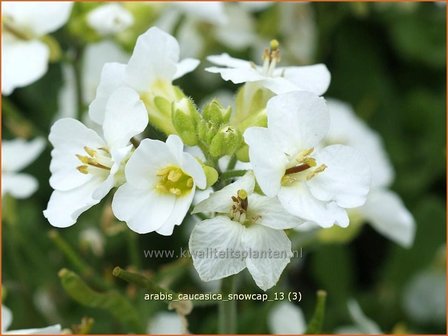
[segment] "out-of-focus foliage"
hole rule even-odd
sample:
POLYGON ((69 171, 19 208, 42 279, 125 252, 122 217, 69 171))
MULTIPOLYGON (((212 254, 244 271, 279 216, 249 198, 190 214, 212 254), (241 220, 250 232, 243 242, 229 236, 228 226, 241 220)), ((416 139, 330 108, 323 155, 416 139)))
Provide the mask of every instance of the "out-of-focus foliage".
MULTIPOLYGON (((437 261, 439 248, 445 243, 446 232, 445 223, 446 97, 445 76, 446 70, 445 9, 430 3, 398 4, 346 3, 312 3, 308 9, 315 22, 316 44, 310 63, 325 63, 333 76, 327 96, 340 99, 351 104, 359 115, 382 136, 396 172, 396 178, 392 189, 399 193, 416 219, 417 227, 415 243, 409 250, 394 245, 365 224, 357 236, 347 244, 324 244, 303 247, 304 257, 292 261, 280 283, 269 292, 280 290, 300 290, 303 296, 302 307, 306 317, 311 318, 315 305, 315 291, 320 288, 327 290, 327 306, 323 328, 324 333, 333 332, 337 327, 350 322, 346 304, 350 298, 356 297, 367 316, 376 321, 383 331, 403 330, 414 333, 445 333, 445 321, 416 321, 405 307, 404 296, 411 280, 421 272, 435 267, 444 272, 445 264, 437 261)), ((59 231, 59 236, 79 255, 70 261, 48 234, 52 229, 42 214, 50 195, 49 178, 50 146, 27 171, 38 179, 41 188, 28 200, 3 199, 3 287, 6 291, 5 303, 14 313, 13 329, 45 326, 56 322, 69 329, 80 323, 83 317, 91 317, 95 320, 91 333, 119 333, 138 332, 118 320, 112 320, 107 310, 95 309, 94 305, 84 306, 73 300, 63 289, 57 273, 64 267, 75 270, 94 291, 118 291, 127 303, 131 302, 143 329, 157 310, 166 309, 164 302, 144 302, 144 290, 113 277, 112 270, 116 266, 138 269, 174 291, 197 292, 205 290, 201 288, 188 260, 144 258, 143 249, 187 249, 187 234, 192 226, 185 222, 170 238, 152 234, 140 236, 129 231, 111 215, 110 197, 104 207, 95 207, 82 216, 77 225, 59 231), (96 227, 104 238, 104 254, 99 255, 80 239, 83 230, 96 227)), ((2 112, 3 138, 46 136, 59 109, 58 95, 63 83, 61 64, 52 64, 44 77, 30 86, 16 90, 10 97, 4 99, 2 112)), ((242 333, 269 333, 264 317, 268 315, 273 303, 258 304, 249 301, 238 303, 238 331, 242 333)), ((197 72, 178 81, 181 87, 198 102, 222 87, 235 91, 236 87, 205 74, 203 79, 197 72)), ((278 38, 281 45, 287 37, 279 35, 281 4, 277 3, 254 14, 260 36, 278 38)), ((216 333, 216 306, 197 306, 189 317, 189 331, 196 333, 216 333)), ((73 43, 91 42, 99 39, 80 22, 74 20, 55 35, 65 51, 73 43), (76 42, 75 34, 80 28, 85 34, 85 40, 76 42)), ((127 50, 132 49, 136 36, 150 26, 158 10, 148 10, 148 26, 138 28, 135 34, 120 33, 115 39, 127 50)), ((232 51, 213 41, 207 44, 205 55, 225 51, 250 60, 253 56, 253 50, 232 51)), ((238 292, 255 292, 260 290, 242 277, 238 292)), ((96 4, 77 4, 74 13, 89 9, 96 4)), ((284 65, 296 65, 286 62, 293 59, 285 56, 284 65)))

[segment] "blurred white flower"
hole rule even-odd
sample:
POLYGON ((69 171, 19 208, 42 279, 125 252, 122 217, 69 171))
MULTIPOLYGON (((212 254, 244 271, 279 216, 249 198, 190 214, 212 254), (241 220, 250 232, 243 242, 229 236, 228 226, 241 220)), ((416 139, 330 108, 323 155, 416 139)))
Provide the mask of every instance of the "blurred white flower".
POLYGON ((286 301, 275 305, 271 310, 268 315, 268 324, 270 331, 274 334, 303 334, 306 329, 306 324, 302 310, 297 306, 292 303, 286 301))
POLYGON ((445 323, 446 319, 446 275, 444 270, 426 270, 414 276, 406 287, 404 295, 403 305, 406 312, 412 320, 422 324, 434 323, 441 324, 445 323))
POLYGON ((38 182, 34 177, 24 173, 20 173, 18 172, 34 161, 41 153, 45 147, 45 140, 41 138, 37 138, 29 142, 22 139, 8 140, 2 140, 2 195, 9 194, 16 198, 21 199, 31 196, 38 189, 38 182))
POLYGON ((212 194, 194 208, 193 213, 203 213, 214 212, 218 213, 217 217, 199 222, 194 228, 190 236, 189 247, 193 260, 193 264, 199 275, 203 281, 217 280, 240 272, 247 267, 258 286, 265 291, 276 284, 282 272, 292 257, 291 243, 283 230, 302 224, 301 220, 289 214, 280 204, 279 199, 267 197, 254 193, 255 179, 251 172, 235 182, 212 194), (269 256, 269 251, 276 254, 276 257, 269 256), (248 255, 244 255, 248 250, 252 252, 248 255), (220 256, 215 254, 225 253, 220 256))
MULTIPOLYGON (((179 45, 175 38, 159 29, 160 28, 152 27, 138 38, 132 55, 127 64, 113 63, 109 63, 105 64, 102 71, 100 83, 97 89, 96 97, 89 107, 89 114, 92 120, 100 124, 103 122, 106 102, 111 93, 117 88, 123 86, 131 88, 137 92, 143 100, 150 101, 156 96, 161 96, 168 100, 175 100, 175 89, 169 89, 172 81, 194 70, 200 62, 193 59, 185 59, 179 62, 179 45)), ((156 117, 154 113, 150 117, 156 117)))
POLYGON ((87 16, 87 21, 88 25, 96 31, 99 35, 104 36, 110 35, 114 34, 119 33, 130 27, 134 23, 134 19, 131 13, 120 4, 118 3, 110 3, 98 7, 89 12, 87 16))
POLYGON ((231 57, 227 54, 215 55, 207 57, 208 60, 219 67, 209 67, 204 70, 213 73, 219 73, 224 80, 231 81, 235 84, 247 83, 249 82, 268 89, 277 94, 285 93, 295 91, 308 91, 320 95, 324 94, 329 86, 331 77, 327 67, 323 64, 304 66, 276 67, 280 57, 278 46, 278 42, 272 41, 270 49, 266 49, 263 57, 264 63, 261 67, 248 61, 231 57))
POLYGON ((47 210, 44 211, 44 215, 53 226, 61 227, 73 226, 80 214, 99 202, 123 178, 120 174, 123 162, 129 155, 133 147, 130 143, 130 139, 144 130, 148 122, 148 118, 146 110, 138 95, 132 90, 128 88, 118 88, 110 97, 105 107, 105 116, 103 126, 103 138, 77 120, 67 118, 58 120, 51 128, 49 139, 54 147, 50 167, 51 175, 50 184, 54 190, 49 201, 47 210))
POLYGON ((294 92, 276 96, 270 99, 267 105, 268 128, 253 127, 246 130, 244 137, 249 147, 249 157, 258 182, 265 195, 272 197, 278 195, 279 200, 287 211, 307 221, 311 221, 323 227, 329 227, 336 223, 342 227, 348 226, 349 220, 346 209, 358 207, 364 204, 369 190, 370 180, 369 166, 362 156, 353 148, 342 145, 333 145, 321 148, 321 142, 328 133, 330 119, 324 99, 308 92, 294 92))
POLYGON ((188 333, 187 327, 187 323, 185 317, 173 312, 160 312, 155 315, 150 321, 147 328, 147 333, 151 335, 163 335, 167 334, 171 335, 184 334, 188 333))
POLYGON ((55 31, 64 25, 68 19, 72 8, 73 2, 47 2, 17 1, 15 2, 5 2, 2 7, 2 94, 7 95, 11 94, 15 88, 27 86, 40 78, 46 73, 50 54, 49 48, 45 43, 41 41, 41 37, 55 31))
POLYGON ((102 233, 98 229, 90 227, 81 231, 79 239, 81 247, 91 250, 95 255, 99 257, 103 255, 104 251, 105 239, 102 233))
POLYGON ((40 334, 44 335, 55 334, 61 334, 62 330, 59 324, 43 328, 28 329, 14 330, 8 330, 11 324, 13 319, 11 311, 7 307, 2 305, 1 318, 1 333, 4 335, 29 335, 40 334))
POLYGON ((415 234, 415 223, 411 213, 407 210, 399 196, 394 192, 388 189, 392 182, 394 177, 393 169, 386 152, 385 152, 382 141, 378 134, 368 127, 367 124, 358 118, 350 106, 342 102, 332 99, 327 102, 329 108, 331 123, 330 129, 324 141, 330 144, 339 143, 347 145, 356 149, 360 152, 364 154, 371 168, 371 189, 366 202, 362 207, 353 210, 359 214, 371 224, 373 228, 383 235, 404 247, 408 247, 412 245, 415 234))
POLYGON ((171 235, 175 225, 181 224, 192 202, 195 192, 196 186, 203 190, 206 186, 206 177, 200 164, 188 153, 183 152, 183 143, 177 135, 170 135, 165 143, 158 140, 144 139, 140 144, 128 162, 125 169, 126 182, 116 192, 112 204, 113 212, 118 219, 125 221, 131 230, 141 234, 155 231, 162 235, 171 235))
POLYGON ((375 322, 370 319, 364 314, 359 305, 355 300, 350 300, 347 304, 350 315, 354 323, 354 325, 347 326, 341 327, 336 330, 336 333, 341 334, 383 334, 383 332, 375 322))

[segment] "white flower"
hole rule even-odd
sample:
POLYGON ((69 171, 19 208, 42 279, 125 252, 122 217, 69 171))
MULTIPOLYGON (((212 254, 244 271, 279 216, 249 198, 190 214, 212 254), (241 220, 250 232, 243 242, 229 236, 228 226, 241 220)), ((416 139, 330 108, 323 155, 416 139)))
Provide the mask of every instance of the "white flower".
POLYGON ((112 205, 113 211, 117 218, 126 222, 130 229, 138 233, 147 233, 155 231, 163 235, 171 235, 175 225, 181 224, 193 200, 196 186, 202 189, 206 188, 206 177, 200 164, 189 154, 183 152, 183 143, 177 135, 170 135, 165 143, 158 140, 144 139, 129 160, 125 169, 126 183, 119 188, 115 194, 112 205))
POLYGON ((330 112, 331 126, 325 140, 326 143, 341 143, 352 147, 363 153, 371 167, 371 190, 364 206, 353 210, 359 214, 371 224, 375 230, 404 247, 408 247, 412 245, 415 234, 415 223, 411 213, 407 210, 399 196, 395 193, 388 189, 394 178, 394 174, 392 166, 386 153, 379 135, 372 130, 360 119, 356 115, 349 105, 336 100, 329 100, 328 105, 330 112))
POLYGON ((115 34, 123 31, 128 28, 134 23, 134 19, 131 13, 121 5, 117 3, 111 3, 104 5, 100 6, 88 13, 87 17, 87 21, 88 25, 96 31, 99 35, 105 36, 115 34))
POLYGON ((273 309, 269 313, 267 322, 271 332, 274 334, 303 334, 306 329, 306 324, 302 310, 297 306, 292 303, 286 301, 275 305, 273 309))
POLYGON ((161 312, 152 317, 148 325, 147 333, 151 335, 163 335, 167 334, 171 335, 184 334, 188 332, 186 329, 186 321, 185 317, 180 315, 176 313, 168 312, 161 312))
POLYGON ((347 326, 338 328, 336 332, 340 334, 383 334, 383 332, 375 322, 370 319, 364 314, 359 305, 355 300, 350 300, 347 305, 350 315, 352 319, 355 324, 351 326, 347 326))
POLYGON ((370 186, 370 176, 368 164, 356 150, 344 145, 335 145, 319 148, 321 141, 328 132, 330 119, 324 99, 308 92, 294 92, 272 97, 267 104, 268 128, 252 127, 245 131, 244 138, 249 147, 249 157, 260 187, 268 197, 277 196, 286 210, 305 220, 314 222, 323 227, 329 227, 336 223, 344 228, 350 223, 345 209, 358 207, 364 204, 370 186))
POLYGON ((209 281, 223 278, 240 272, 247 267, 258 286, 263 290, 267 290, 276 284, 282 272, 292 257, 291 243, 283 230, 294 227, 302 223, 300 219, 287 213, 282 207, 277 199, 254 194, 255 180, 252 173, 248 173, 244 177, 216 192, 195 207, 193 213, 206 212, 214 212, 219 213, 216 217, 202 221, 195 226, 190 237, 189 246, 195 268, 203 281, 209 281))
MULTIPOLYGON (((100 83, 97 89, 96 97, 89 108, 89 116, 97 123, 102 124, 104 117, 105 105, 110 94, 117 88, 121 86, 126 86, 133 89, 141 96, 144 101, 150 101, 157 96, 161 96, 170 101, 175 99, 175 90, 171 88, 171 82, 196 68, 200 61, 192 59, 185 59, 179 62, 179 46, 176 40, 170 35, 155 27, 153 27, 139 37, 131 57, 128 64, 112 63, 105 64, 102 71, 100 83)), ((149 110, 151 119, 157 117, 153 112, 149 110)))
POLYGON ((38 157, 45 147, 45 141, 41 138, 37 138, 28 143, 24 139, 7 140, 3 140, 2 145, 2 195, 9 194, 16 198, 22 199, 30 196, 38 189, 38 181, 33 177, 24 173, 19 173, 19 171, 26 167, 38 157))
POLYGON ((47 70, 50 52, 49 47, 40 40, 41 37, 58 29, 67 21, 70 14, 73 2, 6 2, 2 6, 2 94, 8 95, 12 93, 15 88, 29 85, 43 76, 47 70))
POLYGON ((245 83, 249 82, 266 88, 277 94, 285 93, 295 91, 307 91, 312 92, 318 95, 322 95, 328 88, 330 81, 330 74, 327 68, 324 64, 319 64, 307 66, 275 67, 280 59, 279 51, 277 42, 273 41, 270 50, 266 49, 264 55, 264 63, 261 67, 251 62, 231 57, 227 54, 210 56, 206 59, 220 67, 208 67, 206 70, 213 73, 219 73, 224 80, 231 81, 235 84, 245 83))
POLYGON ((99 230, 95 228, 90 227, 83 230, 80 234, 79 239, 81 247, 92 251, 97 257, 103 256, 104 252, 105 240, 103 234, 99 230))
POLYGON ((66 227, 74 224, 80 214, 99 202, 120 180, 119 172, 124 160, 129 156, 132 147, 129 143, 130 139, 144 130, 148 122, 148 118, 146 110, 138 95, 133 90, 126 88, 118 88, 110 97, 107 103, 103 128, 104 137, 99 136, 96 132, 88 128, 75 119, 60 119, 53 125, 49 137, 50 141, 54 147, 50 167, 51 174, 50 185, 55 189, 51 197, 44 215, 54 227, 66 227))
POLYGON ((7 307, 2 305, 1 318, 1 333, 5 335, 21 335, 40 334, 44 335, 55 334, 61 334, 62 330, 59 324, 43 328, 29 329, 13 330, 7 331, 12 322, 12 313, 7 307))

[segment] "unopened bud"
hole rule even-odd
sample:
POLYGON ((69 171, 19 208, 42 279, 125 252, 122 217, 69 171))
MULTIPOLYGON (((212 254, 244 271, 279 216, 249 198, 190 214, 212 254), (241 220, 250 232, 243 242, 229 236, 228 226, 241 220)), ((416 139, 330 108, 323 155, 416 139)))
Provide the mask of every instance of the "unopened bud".
POLYGON ((197 124, 200 116, 193 102, 190 98, 185 97, 173 103, 172 112, 172 122, 175 129, 177 133, 185 144, 191 146, 195 146, 198 142, 197 129, 197 124))
POLYGON ((209 147, 210 153, 213 157, 221 157, 225 155, 233 155, 240 147, 243 142, 243 138, 240 132, 234 128, 230 126, 226 126, 219 131, 213 138, 209 147))
POLYGON ((205 120, 217 125, 221 125, 228 122, 230 118, 231 111, 231 107, 224 108, 218 100, 214 99, 206 105, 203 111, 203 116, 205 120))

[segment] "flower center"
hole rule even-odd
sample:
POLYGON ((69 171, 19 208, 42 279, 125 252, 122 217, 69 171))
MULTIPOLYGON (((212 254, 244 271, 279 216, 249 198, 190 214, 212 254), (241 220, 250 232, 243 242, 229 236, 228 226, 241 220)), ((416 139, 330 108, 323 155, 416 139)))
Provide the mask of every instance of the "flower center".
POLYGON ((245 189, 240 189, 235 196, 231 198, 233 202, 230 212, 229 216, 231 220, 236 221, 244 225, 249 226, 255 223, 260 217, 256 215, 252 216, 249 212, 248 206, 249 206, 248 198, 248 194, 245 189))
POLYGON ((76 154, 76 156, 82 164, 76 168, 80 172, 84 174, 100 174, 102 175, 106 173, 108 174, 113 164, 109 150, 106 148, 99 148, 95 150, 86 146, 83 148, 87 155, 76 154))
POLYGON ((314 148, 310 148, 299 153, 296 157, 292 162, 292 166, 286 169, 283 177, 281 181, 282 185, 287 186, 304 179, 309 180, 315 176, 319 173, 323 172, 327 167, 324 163, 318 166, 316 160, 310 156, 314 150, 314 148))
POLYGON ((271 77, 273 76, 273 73, 277 64, 280 60, 280 55, 279 42, 276 40, 272 40, 270 43, 270 48, 266 48, 264 51, 263 58, 264 63, 261 72, 264 75, 271 77))
POLYGON ((157 176, 159 180, 155 187, 157 191, 161 193, 172 194, 176 196, 182 196, 190 192, 193 187, 194 182, 192 177, 185 173, 181 168, 174 166, 168 166, 161 169, 157 172, 157 176))

